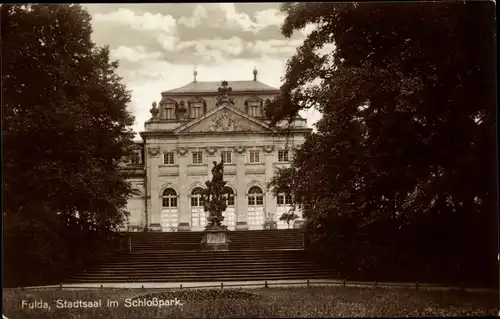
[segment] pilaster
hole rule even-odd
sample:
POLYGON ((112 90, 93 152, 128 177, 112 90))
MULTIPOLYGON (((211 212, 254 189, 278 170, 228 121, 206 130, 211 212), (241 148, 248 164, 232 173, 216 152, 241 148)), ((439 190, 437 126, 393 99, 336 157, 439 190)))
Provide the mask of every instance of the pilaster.
POLYGON ((236 186, 235 184, 237 194, 236 195, 236 205, 237 209, 235 218, 237 223, 247 223, 247 211, 246 192, 245 169, 245 151, 238 152, 238 149, 234 155, 236 166, 236 186))
POLYGON ((267 185, 271 180, 273 176, 274 172, 274 159, 275 157, 273 152, 268 153, 264 153, 265 173, 265 180, 266 184, 265 194, 265 211, 264 211, 266 218, 269 211, 273 216, 276 214, 277 206, 276 201, 273 195, 271 189, 267 190, 267 185))
POLYGON ((148 161, 150 174, 149 178, 150 190, 150 196, 151 206, 150 215, 150 219, 149 223, 152 230, 156 230, 161 229, 161 218, 159 186, 159 156, 160 152, 158 147, 153 146, 149 146, 148 150, 148 154, 149 158, 148 161))
POLYGON ((178 153, 179 177, 179 212, 179 222, 186 226, 186 223, 191 226, 190 220, 189 205, 189 185, 187 172, 188 166, 188 162, 189 158, 186 153, 182 150, 178 153))

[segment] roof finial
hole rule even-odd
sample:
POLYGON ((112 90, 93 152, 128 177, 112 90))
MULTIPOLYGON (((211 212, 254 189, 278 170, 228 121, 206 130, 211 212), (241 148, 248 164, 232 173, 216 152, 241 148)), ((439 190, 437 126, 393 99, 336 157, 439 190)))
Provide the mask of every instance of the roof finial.
POLYGON ((255 66, 253 71, 254 79, 252 80, 257 81, 257 76, 258 72, 256 67, 255 66))
POLYGON ((194 78, 194 82, 197 82, 197 77, 198 73, 195 65, 193 74, 194 78))

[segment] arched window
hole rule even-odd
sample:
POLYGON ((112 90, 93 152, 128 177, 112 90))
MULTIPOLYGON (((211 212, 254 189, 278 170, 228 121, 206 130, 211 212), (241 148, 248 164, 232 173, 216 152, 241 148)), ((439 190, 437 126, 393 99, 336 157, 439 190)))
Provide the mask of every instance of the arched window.
POLYGON ((262 206, 263 204, 263 192, 261 188, 257 186, 253 186, 249 189, 248 194, 248 205, 251 206, 262 206))
POLYGON ((248 191, 248 198, 247 217, 247 221, 250 229, 262 229, 264 224, 265 219, 264 206, 264 196, 263 191, 260 187, 256 186, 252 186, 248 191))
POLYGON ((202 188, 198 187, 197 187, 193 189, 191 193, 191 206, 194 207, 199 207, 203 206, 202 199, 202 195, 204 191, 202 188))
POLYGON ((178 223, 178 205, 177 192, 172 188, 166 188, 162 194, 162 210, 161 219, 162 231, 177 231, 178 223))
POLYGON ((235 196, 234 192, 232 188, 228 188, 227 203, 228 206, 234 206, 235 204, 235 196))
POLYGON ((166 188, 168 189, 165 189, 162 195, 162 206, 165 207, 177 207, 177 194, 175 190, 171 188, 166 188))

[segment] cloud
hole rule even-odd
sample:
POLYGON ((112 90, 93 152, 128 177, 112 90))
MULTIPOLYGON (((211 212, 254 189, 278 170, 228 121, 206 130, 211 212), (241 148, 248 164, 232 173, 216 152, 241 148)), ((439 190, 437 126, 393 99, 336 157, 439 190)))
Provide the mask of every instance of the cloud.
POLYGON ((290 40, 276 40, 260 41, 261 40, 251 43, 247 43, 247 48, 251 51, 262 55, 277 54, 282 54, 284 53, 288 55, 295 52, 298 45, 302 44, 302 41, 290 40))
POLYGON ((220 29, 227 28, 240 31, 249 31, 255 34, 264 29, 270 26, 280 27, 283 22, 285 16, 278 10, 274 8, 270 8, 254 12, 253 16, 239 11, 234 3, 221 3, 219 4, 198 4, 190 17, 183 16, 178 19, 180 25, 190 28, 195 28, 203 24, 220 29))
MULTIPOLYGON (((180 87, 193 81, 193 68, 197 67, 199 81, 219 81, 252 80, 254 66, 258 69, 258 80, 277 88, 281 86, 281 78, 285 73, 287 60, 295 53, 297 46, 301 45, 305 37, 316 25, 307 26, 303 32, 297 32, 288 40, 279 31, 284 19, 277 3, 195 3, 191 4, 172 3, 168 4, 124 4, 102 5, 92 4, 86 5, 92 15, 93 39, 97 45, 110 45, 111 57, 120 61, 118 72, 127 88, 132 91, 132 100, 128 109, 137 117, 133 128, 137 132, 144 131, 144 122, 151 117, 150 110, 152 102, 160 100, 162 91, 180 87)), ((318 120, 320 113, 310 110, 302 113, 308 120, 309 126, 318 120)))
POLYGON ((254 14, 256 21, 257 24, 261 26, 269 26, 271 25, 280 27, 283 23, 285 19, 285 15, 280 12, 279 10, 275 9, 265 9, 267 10, 258 11, 254 14))
POLYGON ((176 49, 179 51, 184 50, 191 47, 195 48, 198 53, 204 53, 208 50, 213 50, 220 51, 228 55, 233 56, 238 56, 243 52, 244 48, 244 44, 241 38, 234 36, 228 39, 225 39, 218 37, 214 39, 203 39, 196 41, 189 41, 183 42, 178 45, 176 49))
POLYGON ((183 16, 184 17, 179 18, 179 23, 189 28, 195 28, 199 26, 205 21, 206 21, 208 17, 208 13, 206 8, 202 5, 197 5, 194 11, 192 16, 188 18, 183 16))
POLYGON ((152 52, 148 52, 145 47, 139 45, 134 47, 120 46, 116 49, 111 49, 110 55, 112 59, 124 60, 130 62, 137 62, 151 60, 157 60, 163 57, 163 53, 156 51, 152 52))
POLYGON ((105 22, 110 23, 119 24, 123 26, 128 26, 134 29, 145 31, 160 31, 171 34, 175 33, 177 23, 176 19, 169 15, 163 15, 159 13, 153 14, 148 12, 141 14, 137 14, 133 11, 128 9, 120 8, 115 11, 103 14, 98 13, 93 16, 93 20, 97 23, 105 22))

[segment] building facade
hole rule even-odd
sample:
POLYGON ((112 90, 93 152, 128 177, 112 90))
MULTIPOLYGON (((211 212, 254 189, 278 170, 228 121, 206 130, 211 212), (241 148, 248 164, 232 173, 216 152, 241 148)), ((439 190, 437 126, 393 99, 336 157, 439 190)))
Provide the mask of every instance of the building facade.
POLYGON ((133 156, 123 163, 123 171, 132 185, 133 193, 128 202, 129 220, 122 230, 141 231, 145 228, 154 231, 203 231, 207 222, 208 213, 204 212, 200 194, 207 180, 212 179, 211 170, 214 162, 224 161, 224 178, 233 193, 228 198, 228 207, 224 213, 224 224, 231 230, 250 229, 263 229, 266 221, 275 220, 279 229, 290 227, 284 222, 280 222, 279 217, 290 208, 290 198, 284 195, 274 197, 266 186, 278 168, 287 166, 296 147, 302 143, 311 129, 307 127, 305 119, 299 117, 285 130, 284 125, 270 127, 264 117, 264 108, 278 94, 279 90, 257 81, 257 73, 254 69, 254 79, 249 81, 222 82, 202 82, 194 81, 180 88, 162 92, 159 103, 154 102, 151 110, 152 118, 145 123, 145 130, 140 133, 143 141, 136 143, 133 156))

